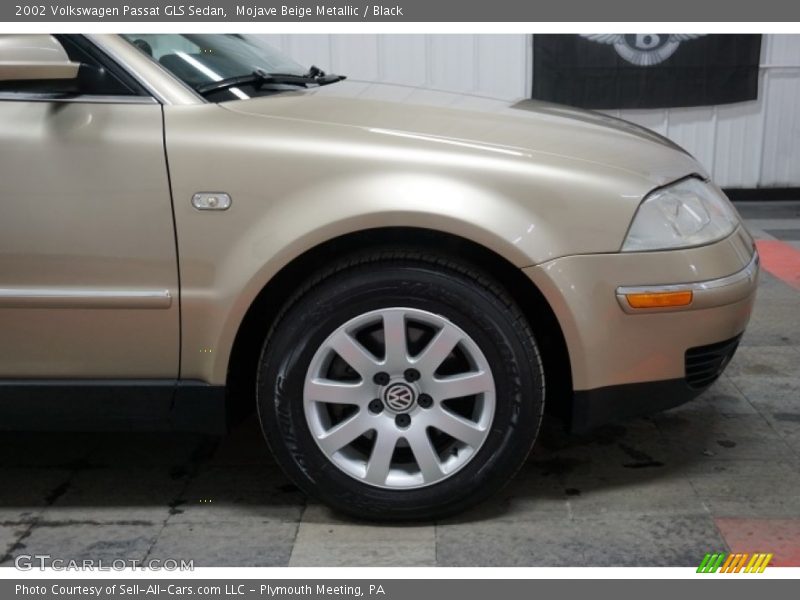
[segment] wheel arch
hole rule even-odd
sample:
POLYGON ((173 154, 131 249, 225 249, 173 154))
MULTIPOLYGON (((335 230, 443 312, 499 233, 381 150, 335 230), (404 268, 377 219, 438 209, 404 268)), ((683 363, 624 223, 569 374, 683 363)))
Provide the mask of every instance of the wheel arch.
POLYGON ((571 405, 572 389, 570 359, 565 339, 557 318, 544 296, 533 282, 511 260, 476 242, 450 233, 417 227, 381 227, 344 234, 321 243, 305 251, 284 265, 263 287, 253 300, 240 322, 229 354, 226 380, 228 411, 232 421, 236 421, 250 413, 255 405, 253 401, 260 352, 267 334, 281 308, 303 282, 323 263, 329 263, 348 254, 386 247, 402 247, 433 250, 451 257, 464 260, 488 273, 507 289, 528 319, 541 350, 545 370, 547 410, 568 418, 571 405))

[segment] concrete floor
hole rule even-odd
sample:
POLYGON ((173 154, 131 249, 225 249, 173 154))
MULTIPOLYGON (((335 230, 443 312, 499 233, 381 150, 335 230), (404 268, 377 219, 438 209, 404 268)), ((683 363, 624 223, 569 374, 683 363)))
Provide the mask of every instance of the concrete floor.
MULTIPOLYGON (((707 551, 774 552, 774 564, 800 565, 800 272, 782 280, 764 271, 756 311, 740 349, 723 378, 695 402, 657 416, 614 424, 578 438, 549 431, 519 476, 499 495, 476 510, 450 521, 414 526, 386 527, 349 522, 306 500, 272 463, 253 420, 223 439, 171 434, 0 434, 0 564, 10 566, 16 554, 44 554, 67 559, 165 558, 194 559, 196 566, 473 565, 520 566, 604 565, 696 566, 707 551)), ((740 204, 755 236, 800 248, 800 203, 740 204)))

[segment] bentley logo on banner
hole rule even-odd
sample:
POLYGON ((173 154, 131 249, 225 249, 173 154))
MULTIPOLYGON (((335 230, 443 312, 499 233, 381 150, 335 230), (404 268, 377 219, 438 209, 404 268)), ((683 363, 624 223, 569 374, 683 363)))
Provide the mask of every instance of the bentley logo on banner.
POLYGON ((646 33, 629 34, 534 35, 533 98, 588 108, 604 109, 625 108, 655 108, 725 104, 757 99, 758 77, 761 35, 722 35, 646 33))
POLYGON ((678 48, 682 41, 700 37, 698 34, 585 34, 581 36, 595 42, 605 44, 612 44, 618 55, 627 61, 639 66, 649 66, 660 63, 670 57, 678 48))

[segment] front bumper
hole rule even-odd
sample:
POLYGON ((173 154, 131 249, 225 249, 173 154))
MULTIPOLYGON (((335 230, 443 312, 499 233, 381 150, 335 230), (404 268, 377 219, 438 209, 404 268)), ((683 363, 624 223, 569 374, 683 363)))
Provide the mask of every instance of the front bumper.
POLYGON ((570 357, 575 403, 575 418, 581 411, 596 415, 584 420, 582 429, 617 416, 640 414, 679 404, 704 389, 689 386, 686 381, 686 354, 688 350, 735 339, 743 332, 749 320, 757 285, 758 259, 751 236, 741 227, 724 240, 703 247, 656 252, 583 255, 559 258, 524 270, 549 301, 562 328, 570 357), (694 296, 688 306, 664 308, 632 309, 626 300, 626 293, 689 289, 694 296))
POLYGON ((585 390, 575 391, 569 413, 570 429, 575 432, 585 431, 602 424, 621 418, 647 415, 683 404, 697 396, 715 381, 723 371, 737 349, 741 334, 731 339, 690 349, 685 353, 686 377, 667 380, 626 384, 585 390))

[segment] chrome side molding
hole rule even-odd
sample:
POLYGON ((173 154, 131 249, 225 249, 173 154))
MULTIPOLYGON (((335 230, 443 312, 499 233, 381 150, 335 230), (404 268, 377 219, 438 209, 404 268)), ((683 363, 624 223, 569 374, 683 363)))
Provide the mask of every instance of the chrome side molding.
POLYGON ((72 104, 90 103, 91 104, 149 104, 158 105, 157 99, 149 96, 123 95, 100 95, 84 94, 72 95, 26 92, 0 92, 0 101, 33 102, 65 103, 72 104))
POLYGON ((738 301, 749 293, 751 287, 755 285, 759 267, 759 254, 755 250, 749 263, 741 270, 730 275, 716 279, 678 284, 623 286, 616 288, 616 294, 619 304, 625 312, 633 314, 645 314, 649 312, 664 312, 676 310, 688 310, 723 305, 738 301), (628 295, 673 293, 678 292, 693 292, 693 301, 688 306, 646 309, 632 309, 626 299, 628 295))
POLYGON ((731 275, 716 279, 682 284, 648 285, 628 286, 618 287, 616 291, 617 295, 633 294, 638 293, 656 293, 680 291, 697 291, 706 290, 729 286, 745 280, 753 280, 756 275, 758 269, 759 259, 758 253, 754 252, 753 256, 747 266, 741 270, 731 275))
POLYGON ((173 299, 169 290, 108 290, 73 288, 0 288, 0 308, 37 308, 110 309, 168 309, 171 305, 173 299))

